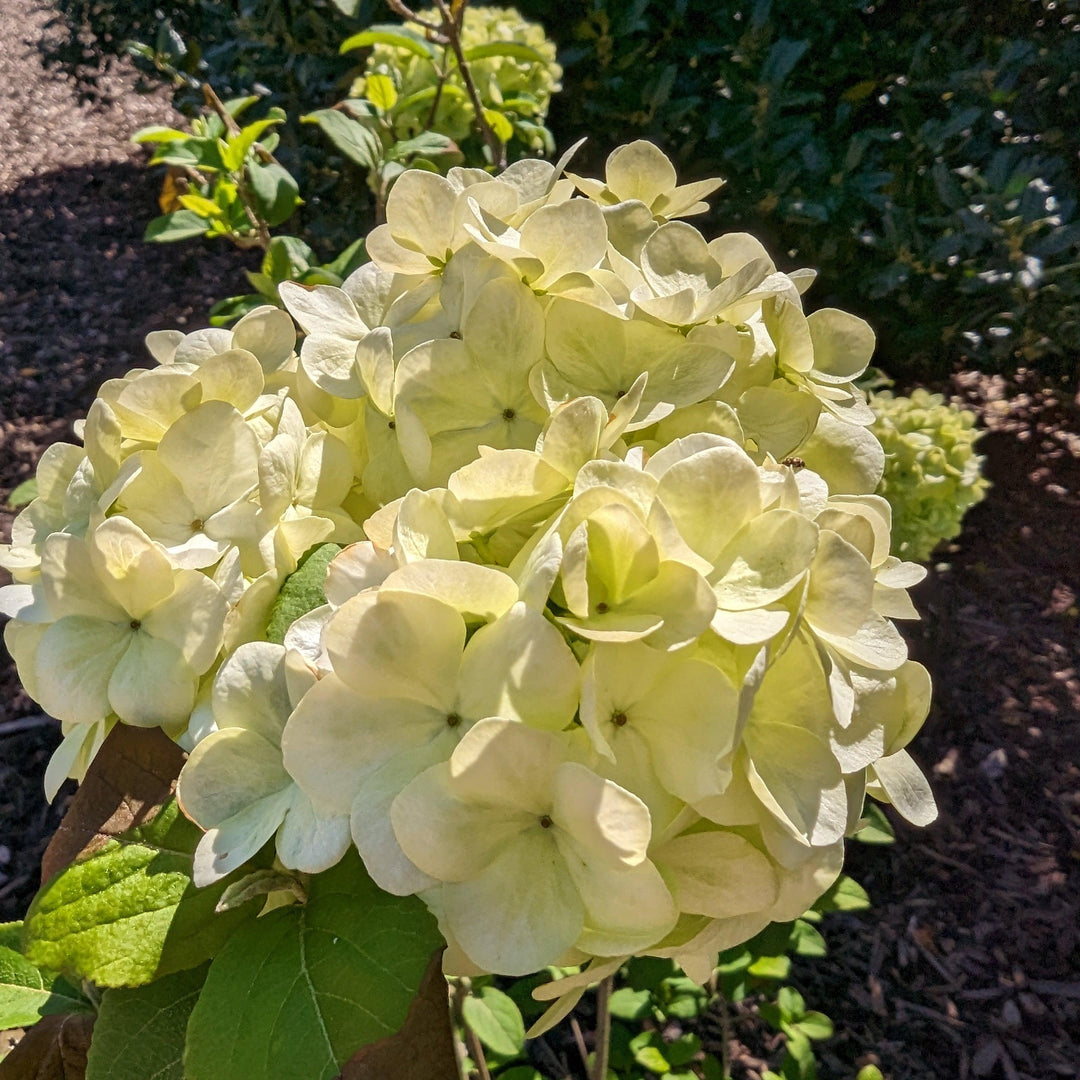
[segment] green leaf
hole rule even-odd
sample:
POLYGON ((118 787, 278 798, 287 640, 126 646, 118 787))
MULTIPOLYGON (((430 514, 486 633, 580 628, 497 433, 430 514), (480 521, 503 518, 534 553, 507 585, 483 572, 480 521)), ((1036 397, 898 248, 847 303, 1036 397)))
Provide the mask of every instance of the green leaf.
POLYGON ((486 121, 501 143, 508 143, 513 136, 513 125, 503 114, 493 109, 487 108, 483 110, 486 121))
POLYGON ((267 225, 272 227, 281 224, 291 216, 299 201, 299 190, 297 182, 285 168, 275 163, 258 165, 252 164, 248 169, 248 176, 257 211, 267 225))
POLYGON ((813 1010, 805 1013, 795 1026, 803 1035, 812 1040, 821 1040, 831 1038, 834 1032, 833 1021, 821 1012, 813 1010))
POLYGON ((180 241, 204 235, 207 230, 207 221, 193 211, 184 209, 155 218, 148 224, 144 234, 144 240, 148 242, 167 243, 180 241))
POLYGON ((455 142, 448 137, 434 131, 426 131, 412 138, 394 143, 387 152, 387 157, 396 160, 404 160, 413 155, 438 156, 449 154, 460 155, 460 151, 455 142))
POLYGON ((525 1041, 525 1027, 520 1011, 512 999, 494 987, 486 986, 466 997, 462 1007, 464 1020, 488 1049, 504 1057, 511 1057, 523 1051, 525 1041))
POLYGON ((212 306, 209 313, 209 321, 212 326, 223 327, 228 326, 252 310, 265 304, 265 298, 257 294, 246 294, 222 299, 212 306))
POLYGON ((343 279, 347 277, 363 264, 368 261, 364 244, 364 238, 359 238, 348 246, 332 261, 324 265, 323 269, 332 273, 343 279))
POLYGON ((658 1074, 665 1074, 671 1071, 670 1065, 659 1048, 651 1045, 643 1047, 636 1051, 634 1056, 636 1061, 651 1072, 658 1074))
POLYGON ((267 868, 254 871, 231 884, 222 894, 216 907, 218 913, 238 908, 254 898, 264 898, 273 892, 290 892, 295 900, 302 903, 307 899, 306 891, 298 878, 289 872, 267 868))
POLYGON ((285 633, 296 619, 326 602, 324 588, 328 564, 341 549, 339 545, 328 542, 313 547, 303 556, 294 572, 287 577, 271 610, 266 632, 267 640, 283 645, 285 633))
POLYGON ((895 843, 895 833, 891 824, 880 807, 875 803, 868 800, 864 808, 862 816, 858 824, 854 835, 856 839, 863 843, 883 845, 895 843))
POLYGON ((793 925, 790 939, 796 954, 801 956, 820 957, 827 955, 828 949, 825 939, 817 929, 804 919, 797 919, 793 925))
POLYGON ((202 219, 210 219, 220 217, 225 213, 224 208, 214 201, 203 196, 193 193, 187 193, 179 197, 179 201, 184 209, 192 211, 202 219))
POLYGON ((805 1001, 801 994, 793 987, 785 986, 780 988, 777 998, 777 1004, 780 1010, 782 1018, 786 1021, 792 1022, 801 1019, 805 1012, 805 1001))
POLYGON ((134 143, 145 143, 149 142, 163 143, 190 138, 190 133, 163 125, 151 125, 137 130, 129 139, 134 143))
POLYGON ((871 905, 869 897, 863 887, 846 875, 841 875, 825 894, 813 905, 814 910, 824 913, 836 911, 856 911, 868 909, 871 905))
POLYGON ((341 44, 339 52, 343 53, 377 44, 384 44, 404 49, 413 54, 428 59, 434 59, 436 52, 435 47, 418 34, 403 27, 392 25, 374 25, 368 29, 349 37, 341 44))
POLYGON ((308 244, 294 236, 285 235, 272 237, 262 264, 262 273, 274 283, 291 280, 295 274, 308 268, 315 260, 314 253, 308 244))
POLYGON ((419 898, 390 896, 377 888, 368 877, 355 850, 337 866, 310 879, 308 904, 275 910, 238 929, 212 963, 203 991, 189 1021, 184 1062, 187 1080, 267 1080, 268 1076, 331 1080, 358 1049, 400 1029, 434 952, 442 943, 434 919, 419 898))
POLYGON ((58 974, 40 970, 13 948, 0 946, 0 1030, 31 1026, 45 1015, 78 1012, 92 1012, 92 1006, 79 990, 58 974))
POLYGON ((687 1065, 692 1062, 701 1049, 701 1040, 696 1034, 688 1033, 667 1044, 665 1051, 665 1057, 670 1065, 676 1067, 687 1065))
POLYGON ((184 1080, 183 1057, 187 1024, 206 978, 208 964, 200 967, 170 975, 142 987, 110 989, 103 994, 87 1061, 86 1080, 184 1080))
POLYGON ((499 1073, 498 1080, 545 1080, 544 1076, 529 1065, 520 1065, 499 1073))
POLYGON ((37 497, 38 493, 37 477, 31 477, 18 485, 12 490, 7 499, 8 505, 14 508, 24 506, 37 497))
POLYGON ((219 916, 213 911, 223 891, 250 868, 242 868, 213 886, 197 889, 192 880, 193 854, 202 832, 183 816, 174 797, 165 803, 153 820, 106 841, 98 850, 54 875, 34 898, 24 924, 24 955, 37 966, 88 978, 102 987, 137 986, 175 971, 194 967, 213 956, 237 926, 254 917, 261 905, 257 902, 219 916))
POLYGON ((23 923, 21 920, 0 924, 0 948, 4 948, 11 949, 17 952, 20 952, 23 933, 23 923))
POLYGON ((790 971, 791 961, 789 957, 785 955, 777 956, 765 956, 756 958, 747 970, 750 975, 759 978, 775 980, 786 979, 790 971))
POLYGON ((493 41, 474 46, 463 51, 467 62, 494 57, 506 57, 548 65, 550 60, 536 49, 523 43, 512 41, 493 41))
POLYGON ((610 999, 611 1015, 619 1019, 632 1021, 641 1019, 651 1014, 652 1008, 652 994, 647 990, 636 991, 629 987, 624 987, 613 992, 610 999))
POLYGON ((376 73, 367 77, 365 84, 365 98, 382 111, 390 111, 398 99, 398 93, 391 78, 383 74, 376 73))
POLYGON ((382 155, 382 148, 380 142, 372 132, 357 120, 336 109, 322 109, 302 117, 302 122, 317 124, 343 154, 351 160, 366 168, 372 168, 382 155))

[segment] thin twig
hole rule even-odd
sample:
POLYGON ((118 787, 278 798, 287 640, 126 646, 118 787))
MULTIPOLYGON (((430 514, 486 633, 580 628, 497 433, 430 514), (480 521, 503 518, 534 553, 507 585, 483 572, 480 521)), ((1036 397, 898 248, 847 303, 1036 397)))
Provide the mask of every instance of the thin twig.
POLYGON ((453 50, 461 76, 473 107, 480 131, 491 152, 493 163, 500 169, 506 168, 506 148, 487 121, 483 105, 468 65, 461 42, 460 30, 467 1, 461 5, 457 19, 446 0, 435 0, 438 9, 444 20, 443 33, 447 37, 449 46, 453 50))
POLYGON ((208 106, 218 115, 228 132, 233 135, 239 134, 241 130, 235 119, 228 111, 224 104, 209 83, 204 82, 202 86, 204 98, 208 106))
POLYGON ((610 1001, 613 986, 614 976, 608 976, 597 987, 597 1014, 595 1036, 595 1054, 592 1080, 607 1080, 610 1051, 611 1019, 610 1001))
POLYGON ((0 722, 0 737, 6 736, 41 727, 57 725, 58 721, 51 717, 44 714, 36 714, 14 720, 0 722))
POLYGON ((400 0, 387 0, 388 5, 394 13, 406 20, 416 23, 436 36, 436 41, 441 44, 446 44, 444 38, 444 31, 442 27, 420 16, 400 0))
POLYGON ((490 1074, 482 1046, 477 1036, 468 1023, 464 1015, 464 1001, 471 991, 471 984, 464 978, 456 982, 453 1002, 455 1016, 463 1032, 465 1044, 468 1054, 475 1067, 479 1080, 491 1080, 490 1074))
POLYGON ((582 1030, 579 1022, 576 1016, 571 1016, 571 1028, 578 1051, 587 1074, 589 1068, 588 1053, 582 1030))

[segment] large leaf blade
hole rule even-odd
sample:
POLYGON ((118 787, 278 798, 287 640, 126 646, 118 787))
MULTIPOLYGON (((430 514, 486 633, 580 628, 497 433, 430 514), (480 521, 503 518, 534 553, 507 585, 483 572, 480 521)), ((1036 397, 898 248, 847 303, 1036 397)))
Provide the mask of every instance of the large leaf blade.
POLYGON ((238 930, 212 964, 202 994, 190 1018, 184 1064, 188 1080, 264 1080, 269 1075, 294 1077, 298 1080, 333 1080, 357 1050, 397 1032, 404 1024, 433 952, 442 944, 434 920, 416 897, 394 897, 379 890, 369 879, 354 851, 336 867, 310 880, 308 904, 276 910, 238 930))

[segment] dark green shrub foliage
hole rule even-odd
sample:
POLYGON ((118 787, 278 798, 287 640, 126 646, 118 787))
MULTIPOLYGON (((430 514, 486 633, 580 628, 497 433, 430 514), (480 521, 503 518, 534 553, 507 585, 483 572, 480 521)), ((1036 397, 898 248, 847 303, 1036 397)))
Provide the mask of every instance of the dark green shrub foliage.
POLYGON ((525 0, 523 11, 544 17, 566 67, 565 92, 555 101, 550 122, 563 144, 588 133, 593 160, 634 135, 656 139, 690 176, 721 174, 730 182, 716 201, 716 215, 727 229, 743 223, 791 253, 792 263, 816 266, 832 293, 816 290, 811 299, 861 311, 879 327, 882 364, 905 376, 944 376, 958 359, 1003 368, 1025 363, 1071 372, 1080 346, 1080 218, 1077 214, 1077 151, 1080 144, 1080 1, 990 0, 962 5, 948 0, 634 0, 525 0))

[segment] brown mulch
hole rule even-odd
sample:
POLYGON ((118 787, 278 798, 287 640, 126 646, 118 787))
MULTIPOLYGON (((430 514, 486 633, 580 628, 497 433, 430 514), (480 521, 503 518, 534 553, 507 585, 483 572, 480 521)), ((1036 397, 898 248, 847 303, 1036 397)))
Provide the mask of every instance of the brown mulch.
MULTIPOLYGON (((851 844, 849 870, 875 898, 872 912, 828 919, 829 959, 797 962, 794 977, 809 1002, 835 1019, 838 1034, 818 1050, 823 1080, 851 1078, 856 1065, 876 1060, 893 1080, 1080 1077, 1080 559, 1080 413, 1070 395, 1030 375, 1003 381, 967 373, 951 389, 977 409, 989 430, 982 442, 993 490, 969 515, 963 535, 943 553, 915 598, 926 619, 909 634, 914 653, 935 675, 936 705, 913 751, 931 775, 941 810, 939 823, 922 832, 902 827, 892 848, 851 844)), ((42 70, 35 46, 48 12, 23 0, 0 0, 0 336, 0 496, 28 477, 44 446, 69 434, 102 379, 142 362, 145 332, 166 325, 195 327, 213 300, 234 290, 247 257, 213 245, 152 246, 141 243, 142 228, 156 210, 157 179, 146 172, 126 136, 137 126, 169 119, 166 99, 124 92, 135 81, 120 69, 107 107, 80 106, 73 86, 42 70)), ((0 735, 0 920, 20 917, 35 889, 42 850, 59 817, 41 797, 41 774, 59 735, 51 725, 0 735)), ((6 659, 0 667, 0 726, 35 713, 6 659)), ((760 1076, 748 1049, 735 1055, 735 1080, 760 1076)), ((761 1045, 746 1019, 738 1021, 739 1046, 761 1045)), ((0 507, 0 535, 6 535, 12 515, 0 507)))

